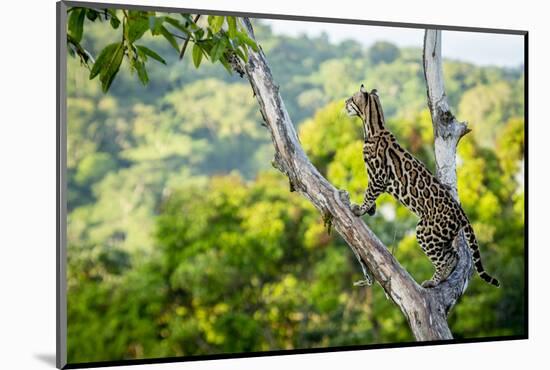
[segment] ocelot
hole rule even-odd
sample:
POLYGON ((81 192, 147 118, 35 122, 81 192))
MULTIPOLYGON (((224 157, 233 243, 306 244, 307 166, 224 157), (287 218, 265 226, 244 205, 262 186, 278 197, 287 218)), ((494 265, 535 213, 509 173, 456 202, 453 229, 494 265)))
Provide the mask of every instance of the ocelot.
MULTIPOLYGON (((426 168, 424 164, 414 157, 398 143, 394 135, 386 129, 383 111, 377 92, 373 89, 369 94, 361 84, 361 89, 346 101, 345 107, 349 116, 359 116, 363 120, 364 136, 363 155, 369 180, 362 205, 352 204, 351 208, 354 214, 359 217, 365 214, 374 215, 376 208, 375 200, 384 192, 389 193, 420 218, 416 228, 416 235, 419 245, 435 267, 435 272, 431 280, 422 283, 423 288, 431 288, 445 280, 455 268, 458 261, 458 255, 452 243, 462 229, 468 245, 472 252, 474 265, 480 277, 489 283, 499 287, 499 282, 485 271, 482 264, 477 241, 472 227, 460 204, 453 197, 448 188, 444 185, 426 168)), ((360 259, 366 280, 356 283, 356 285, 370 285, 371 280, 363 263, 360 259)))

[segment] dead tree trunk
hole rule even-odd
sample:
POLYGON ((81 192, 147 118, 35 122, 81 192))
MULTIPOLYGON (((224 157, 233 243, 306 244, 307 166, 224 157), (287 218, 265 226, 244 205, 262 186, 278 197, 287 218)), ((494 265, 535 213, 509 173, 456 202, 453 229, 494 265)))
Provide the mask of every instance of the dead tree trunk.
MULTIPOLYGON (((454 198, 459 201, 457 186, 456 163, 456 149, 460 139, 470 131, 466 122, 459 122, 451 112, 445 91, 443 74, 441 48, 442 42, 442 35, 441 30, 426 30, 424 38, 423 61, 424 71, 427 87, 428 105, 431 113, 434 135, 434 144, 436 164, 436 175, 441 182, 449 187, 454 198)), ((473 266, 471 253, 461 232, 455 241, 454 246, 457 250, 459 255, 459 261, 455 270, 444 283, 433 289, 431 293, 446 304, 445 310, 448 312, 467 288, 468 282, 473 273, 473 266)))
MULTIPOLYGON (((296 132, 274 80, 264 54, 261 49, 257 52, 249 48, 249 58, 246 64, 235 58, 233 66, 237 72, 247 77, 254 92, 267 128, 270 132, 275 150, 273 165, 289 178, 291 191, 296 191, 307 198, 335 228, 351 248, 356 251, 372 273, 373 277, 382 287, 390 298, 400 309, 406 318, 416 339, 422 341, 453 339, 447 323, 447 314, 462 292, 464 280, 459 272, 455 272, 448 281, 433 289, 423 289, 399 263, 363 221, 351 213, 348 194, 337 189, 324 178, 308 159, 299 142, 296 132)), ((254 33, 249 19, 243 18, 241 21, 246 28, 250 37, 254 39, 254 33)))

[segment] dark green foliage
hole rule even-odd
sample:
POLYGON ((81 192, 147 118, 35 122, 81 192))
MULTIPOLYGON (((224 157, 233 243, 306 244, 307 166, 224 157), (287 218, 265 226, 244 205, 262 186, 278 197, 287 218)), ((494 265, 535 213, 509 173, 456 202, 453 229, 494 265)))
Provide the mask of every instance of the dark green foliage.
POLYGON ((105 174, 116 169, 116 162, 111 157, 110 153, 94 152, 96 153, 91 153, 82 159, 79 163, 74 176, 75 181, 80 184, 85 184, 94 183, 100 180, 105 174))
POLYGON ((166 64, 166 61, 159 55, 156 52, 145 46, 140 45, 136 45, 136 46, 138 53, 142 53, 144 54, 140 55, 141 59, 145 60, 146 62, 146 57, 148 56, 162 63, 162 64, 166 64))
POLYGON ((203 56, 213 63, 218 61, 231 73, 228 56, 233 54, 247 61, 247 47, 258 50, 255 42, 247 36, 242 27, 238 26, 234 17, 216 16, 208 16, 208 26, 202 27, 197 23, 198 17, 193 20, 189 14, 181 14, 181 20, 165 15, 159 16, 154 12, 121 9, 123 10, 106 9, 101 13, 95 9, 77 8, 69 8, 68 33, 67 41, 74 49, 69 50, 77 53, 83 63, 88 64, 90 54, 81 44, 86 16, 90 22, 109 20, 111 27, 116 30, 122 22, 123 27, 121 41, 103 47, 90 72, 90 79, 95 78, 99 73, 103 91, 108 91, 120 68, 125 55, 132 71, 137 71, 138 78, 145 86, 149 81, 146 62, 148 56, 166 64, 163 58, 156 52, 146 47, 134 44, 139 40, 149 31, 151 36, 162 36, 182 58, 188 43, 193 44, 193 59, 195 67, 199 67, 203 56), (186 39, 180 47, 177 37, 186 39), (228 31, 221 29, 227 20, 228 31), (118 18, 121 12, 122 21, 118 18))
POLYGON ((68 23, 68 33, 76 40, 74 41, 80 42, 82 38, 83 32, 83 27, 86 14, 86 9, 80 8, 76 8, 69 14, 68 23))
POLYGON ((203 55, 203 51, 201 47, 197 44, 196 43, 193 47, 193 54, 192 52, 193 58, 193 62, 196 68, 198 68, 200 65, 203 55))
POLYGON ((105 47, 99 55, 90 73, 90 79, 95 78, 101 71, 106 70, 106 66, 109 60, 111 60, 113 56, 117 49, 121 47, 121 43, 114 43, 105 47))
MULTIPOLYGON (((162 34, 163 27, 173 33, 200 32, 191 15, 156 14, 147 18, 147 29, 126 55, 107 93, 101 92, 103 66, 116 55, 128 19, 119 11, 97 11, 95 18, 87 10, 81 42, 97 59, 91 69, 100 79, 89 80, 89 71, 70 58, 68 69, 68 171, 69 193, 68 241, 68 358, 73 362, 412 341, 406 320, 378 285, 365 289, 351 285, 363 275, 354 255, 334 231, 328 235, 323 216, 302 197, 288 191, 288 179, 270 166, 273 148, 248 82, 226 73, 219 64, 204 63, 214 53, 219 59, 218 43, 198 42, 202 57, 199 70, 194 67, 194 43, 190 44, 182 60, 162 34), (128 58, 131 49, 137 58, 128 58)), ((524 263, 523 110, 522 94, 508 91, 521 91, 523 72, 445 60, 446 84, 458 118, 469 121, 474 131, 462 139, 459 146, 458 184, 461 200, 477 234, 485 266, 501 280, 502 288, 495 290, 476 277, 449 317, 455 338, 523 334, 524 263)), ((332 44, 325 38, 274 36, 268 27, 255 22, 256 35, 269 60, 303 146, 313 163, 336 187, 348 190, 355 203, 360 201, 367 182, 362 155, 362 132, 359 120, 345 116, 342 100, 358 89, 360 83, 379 90, 386 112, 387 125, 405 147, 434 169, 433 136, 421 66, 421 49, 401 49, 395 58, 372 64, 373 52, 352 41, 332 44)), ((366 222, 418 282, 428 279, 433 272, 430 262, 420 251, 413 232, 417 219, 388 196, 380 197, 376 215, 366 222)), ((210 28, 225 30, 232 40, 240 32, 233 18, 223 17, 203 20, 210 28)), ((143 31, 143 17, 137 18, 136 34, 143 31)))
POLYGON ((388 42, 380 41, 371 46, 368 52, 368 56, 372 64, 376 65, 380 63, 391 63, 396 60, 399 56, 400 52, 398 48, 393 44, 388 42))
POLYGON ((105 93, 108 90, 117 73, 120 68, 124 54, 124 50, 123 43, 119 43, 111 50, 113 51, 105 56, 105 62, 101 68, 100 73, 100 80, 102 84, 102 88, 105 93))
POLYGON ((126 21, 125 38, 128 43, 133 44, 136 40, 140 39, 149 28, 149 17, 155 16, 153 12, 132 11, 131 9, 126 17, 126 21))

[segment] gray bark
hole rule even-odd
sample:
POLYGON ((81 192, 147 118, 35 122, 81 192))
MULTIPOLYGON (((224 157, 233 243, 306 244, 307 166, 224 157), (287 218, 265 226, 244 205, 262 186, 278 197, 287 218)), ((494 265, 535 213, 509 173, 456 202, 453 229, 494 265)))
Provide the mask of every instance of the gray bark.
MULTIPOLYGON (((291 191, 296 191, 308 199, 334 227, 347 243, 351 249, 355 251, 370 270, 374 279, 379 283, 389 297, 400 309, 406 318, 415 338, 420 341, 448 339, 452 338, 446 319, 447 313, 458 297, 454 281, 461 280, 453 278, 450 282, 433 289, 423 289, 399 263, 365 223, 351 212, 348 194, 337 189, 324 178, 308 159, 301 146, 293 124, 286 109, 261 47, 258 52, 249 49, 249 59, 246 65, 234 57, 233 66, 236 71, 248 78, 257 100, 266 126, 270 133, 275 150, 273 165, 289 178, 291 191)), ((241 20, 246 27, 250 37, 254 39, 254 32, 248 19, 241 20)))
MULTIPOLYGON (((434 142, 436 165, 436 175, 440 181, 449 187, 454 198, 459 202, 457 187, 456 162, 456 149, 460 139, 470 131, 466 122, 459 122, 451 111, 445 91, 441 53, 442 37, 441 30, 425 30, 423 60, 425 77, 427 85, 428 104, 432 119, 434 134, 434 142)), ((454 271, 447 280, 432 290, 432 294, 445 305, 445 310, 448 312, 464 292, 473 273, 473 266, 471 253, 464 238, 461 232, 455 241, 454 247, 458 250, 459 261, 454 271)))

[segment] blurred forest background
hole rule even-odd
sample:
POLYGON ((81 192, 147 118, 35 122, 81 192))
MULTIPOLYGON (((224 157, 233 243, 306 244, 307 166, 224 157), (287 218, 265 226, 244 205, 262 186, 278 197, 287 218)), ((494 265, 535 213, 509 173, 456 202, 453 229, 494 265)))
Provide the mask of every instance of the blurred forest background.
MULTIPOLYGON (((150 83, 143 87, 124 65, 107 94, 103 94, 98 80, 88 81, 88 71, 73 57, 68 62, 68 359, 70 363, 95 361, 414 341, 399 308, 386 299, 381 287, 357 288, 351 284, 362 277, 360 267, 349 248, 335 232, 328 236, 321 215, 303 198, 289 191, 287 179, 270 165, 273 154, 271 140, 247 81, 228 74, 221 65, 204 64, 195 70, 188 54, 181 63, 166 42, 146 38, 144 43, 167 60, 167 66, 152 63, 149 68, 150 83)), ((524 68, 482 67, 455 60, 444 60, 444 72, 448 96, 458 119, 468 121, 473 131, 462 139, 458 152, 458 183, 460 198, 478 236, 486 268, 502 282, 499 290, 486 284, 476 276, 450 316, 450 326, 457 339, 524 334, 524 130, 524 68)), ((420 48, 399 48, 384 41, 367 48, 355 41, 330 42, 326 34, 318 37, 273 35, 269 27, 255 20, 256 38, 265 52, 304 147, 314 164, 338 187, 350 191, 354 201, 359 203, 368 181, 362 158, 362 132, 360 120, 347 118, 342 103, 363 84, 379 91, 389 127, 402 144, 434 170, 432 125, 427 107, 420 48)), ((378 213, 366 222, 418 282, 429 278, 434 271, 418 246, 414 234, 417 218, 385 194, 378 201, 378 213)), ((103 46, 119 37, 110 27, 89 23, 83 44, 95 55, 103 46)))

